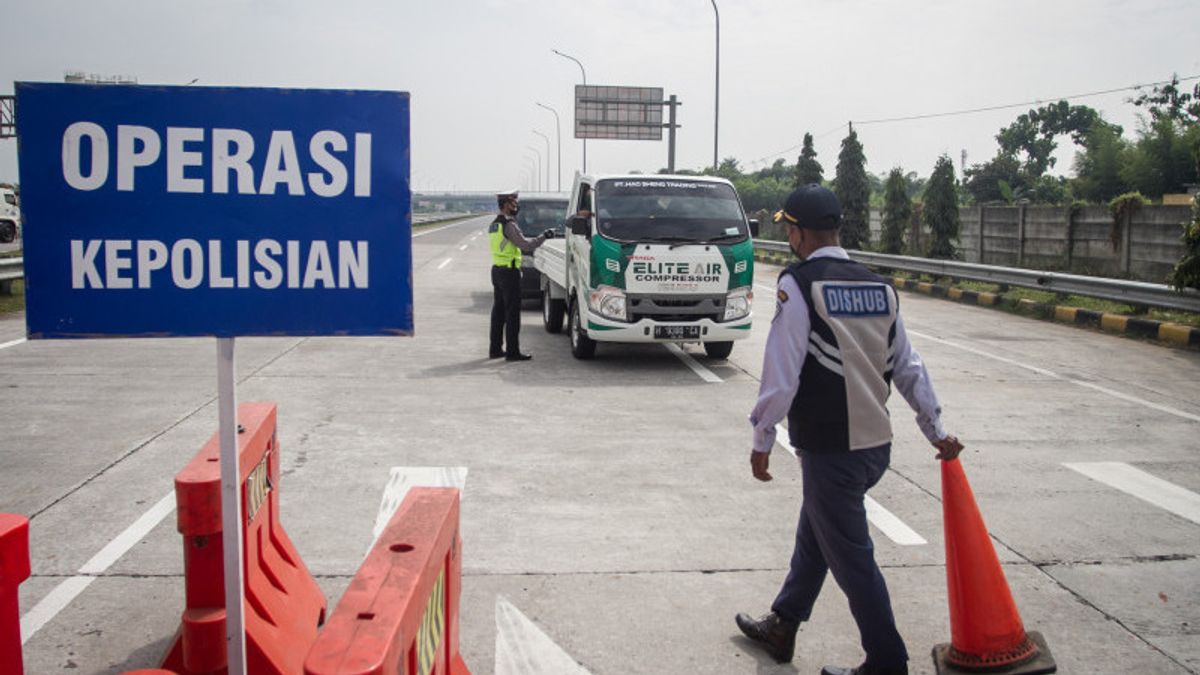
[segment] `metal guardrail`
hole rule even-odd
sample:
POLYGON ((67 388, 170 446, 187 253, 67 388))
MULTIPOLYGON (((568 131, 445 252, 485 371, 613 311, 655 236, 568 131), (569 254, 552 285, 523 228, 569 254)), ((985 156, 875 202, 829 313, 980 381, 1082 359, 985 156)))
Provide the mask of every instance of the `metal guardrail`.
POLYGON ((12 295, 12 286, 14 282, 24 278, 23 257, 21 258, 8 258, 0 259, 0 294, 7 295, 12 295))
MULTIPOLYGON (((1140 306, 1145 306, 1200 313, 1200 292, 1191 289, 1178 291, 1167 285, 1026 269, 858 251, 849 251, 851 258, 870 266, 1027 288, 1096 298, 1140 306)), ((756 248, 773 252, 790 253, 787 243, 757 239, 753 241, 756 248)))
POLYGON ((0 280, 10 280, 23 278, 24 274, 23 269, 23 258, 4 258, 0 260, 0 280))

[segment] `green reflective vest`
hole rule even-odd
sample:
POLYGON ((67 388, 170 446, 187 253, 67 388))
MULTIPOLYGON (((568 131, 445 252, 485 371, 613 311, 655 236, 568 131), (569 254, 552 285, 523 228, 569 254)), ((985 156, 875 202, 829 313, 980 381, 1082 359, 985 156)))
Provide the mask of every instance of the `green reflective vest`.
POLYGON ((511 267, 520 269, 522 260, 522 254, 519 248, 505 238, 504 233, 504 221, 502 217, 498 217, 490 224, 489 231, 490 246, 494 265, 502 267, 511 267))

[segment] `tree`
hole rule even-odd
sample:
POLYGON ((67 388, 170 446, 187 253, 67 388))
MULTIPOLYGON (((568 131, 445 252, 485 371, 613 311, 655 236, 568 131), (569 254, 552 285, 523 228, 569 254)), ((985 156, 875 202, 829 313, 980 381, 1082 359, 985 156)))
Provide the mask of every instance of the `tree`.
POLYGON ((903 251, 905 234, 912 214, 912 203, 908 196, 905 176, 900 168, 895 168, 889 173, 884 190, 885 195, 884 199, 882 229, 880 245, 883 253, 898 254, 903 251))
POLYGON ((1137 188, 1145 194, 1158 195, 1167 192, 1182 192, 1183 184, 1200 181, 1200 83, 1195 84, 1190 93, 1180 88, 1178 75, 1174 73, 1169 83, 1129 100, 1136 106, 1146 108, 1152 120, 1141 132, 1131 164, 1130 172, 1126 177, 1132 184, 1149 187, 1149 189, 1137 188))
POLYGON ((858 140, 856 132, 851 128, 847 137, 843 139, 836 169, 833 190, 841 203, 842 213, 841 242, 848 249, 861 249, 866 247, 870 241, 869 222, 870 185, 866 174, 863 147, 858 140))
POLYGON ((1072 186, 1075 197, 1097 203, 1106 203, 1113 198, 1132 189, 1120 173, 1126 163, 1132 146, 1122 137, 1122 129, 1118 124, 1098 123, 1084 137, 1082 151, 1076 154, 1074 167, 1076 176, 1072 186))
POLYGON ((771 166, 763 168, 754 174, 755 178, 761 180, 769 178, 790 183, 793 179, 795 172, 795 167, 791 165, 786 164, 784 159, 781 158, 776 160, 771 166))
POLYGON ((923 217, 931 232, 931 242, 928 256, 933 258, 950 259, 954 257, 960 229, 957 192, 953 162, 948 155, 942 155, 937 161, 924 195, 923 217))
POLYGON ((748 212, 763 210, 773 212, 782 206, 792 188, 790 176, 782 180, 772 176, 760 177, 756 176, 745 176, 734 181, 734 185, 738 192, 744 208, 748 212))
POLYGON ((1187 125, 1163 115, 1141 130, 1140 135, 1121 172, 1121 177, 1128 183, 1130 188, 1152 198, 1158 198, 1164 193, 1183 192, 1187 183, 1197 182, 1197 169, 1195 159, 1196 148, 1200 146, 1200 124, 1187 125))
POLYGON ((1185 247, 1185 253, 1171 273, 1168 280, 1171 285, 1180 290, 1187 288, 1200 289, 1200 196, 1193 197, 1192 221, 1184 226, 1184 231, 1182 239, 1185 247))
POLYGON ((985 163, 972 165, 964 171, 964 188, 971 196, 974 202, 981 204, 1001 202, 1010 203, 1014 200, 1014 185, 1018 189, 1023 189, 1019 160, 1013 155, 1001 151, 991 160, 985 163))
POLYGON ((1002 129, 996 137, 1002 153, 1018 157, 1023 156, 1022 171, 1029 178, 1036 179, 1055 165, 1056 160, 1052 155, 1057 147, 1056 137, 1069 134, 1076 143, 1081 142, 1086 134, 1101 118, 1097 111, 1087 106, 1071 106, 1065 99, 1036 109, 1021 115, 1009 126, 1002 129))
POLYGON ((1066 181, 1045 174, 1056 165, 1054 154, 1059 136, 1069 135, 1076 144, 1082 144, 1095 126, 1106 124, 1098 112, 1088 106, 1073 106, 1062 100, 1023 113, 1010 125, 1001 129, 996 138, 999 148, 995 157, 986 163, 974 165, 964 171, 964 187, 976 203, 1011 202, 1023 199, 1046 203, 1060 203, 1068 199, 1069 192, 1066 181))
POLYGON ((743 176, 737 159, 733 157, 727 157, 721 161, 719 166, 715 172, 715 175, 726 179, 732 181, 743 176))
POLYGON ((811 133, 805 133, 803 141, 803 147, 796 166, 796 187, 815 183, 820 185, 823 181, 823 169, 821 165, 816 159, 817 154, 813 146, 813 138, 811 133))
POLYGON ((1144 93, 1137 97, 1128 100, 1136 106, 1146 108, 1154 121, 1164 118, 1182 122, 1191 121, 1200 121, 1200 82, 1195 84, 1192 92, 1181 91, 1179 87, 1179 79, 1177 74, 1173 74, 1171 82, 1161 87, 1155 86, 1150 94, 1144 93))

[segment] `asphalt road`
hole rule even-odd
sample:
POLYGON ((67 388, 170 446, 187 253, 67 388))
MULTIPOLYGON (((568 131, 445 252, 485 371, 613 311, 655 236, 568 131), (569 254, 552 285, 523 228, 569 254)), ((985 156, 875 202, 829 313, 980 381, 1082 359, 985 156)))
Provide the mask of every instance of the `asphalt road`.
MULTIPOLYGON (((735 612, 764 613, 784 576, 800 502, 800 471, 781 447, 772 455, 773 483, 761 485, 750 477, 748 412, 755 399, 777 268, 758 266, 755 329, 726 362, 711 362, 693 345, 686 360, 663 346, 602 346, 591 363, 572 359, 565 336, 545 334, 533 308, 525 312, 521 346, 536 356, 526 364, 486 359, 490 296, 485 218, 427 230, 414 240, 415 338, 238 339, 239 399, 277 402, 283 460, 281 519, 333 606, 363 558, 390 475, 422 475, 418 467, 443 467, 463 481, 462 652, 473 673, 816 673, 824 662, 856 664, 862 653, 843 595, 828 581, 811 622, 802 628, 794 663, 778 667, 741 638, 732 622, 735 612)), ((962 459, 1027 628, 1044 633, 1063 673, 1200 673, 1200 355, 906 293, 901 306, 914 344, 929 365, 950 429, 967 443, 962 459), (1119 487, 1124 476, 1149 487, 1149 498, 1119 487)), ((33 577, 20 588, 21 612, 33 632, 24 646, 28 673, 114 673, 155 664, 174 633, 183 607, 182 549, 173 514, 153 508, 172 492, 172 478, 216 429, 216 345, 211 339, 22 342, 21 316, 0 323, 0 510, 32 516, 33 577), (121 535, 148 512, 149 532, 121 535)), ((873 534, 915 673, 932 673, 931 646, 950 640, 938 465, 901 398, 893 397, 896 438, 892 470, 870 495, 905 527, 880 521, 873 534)))

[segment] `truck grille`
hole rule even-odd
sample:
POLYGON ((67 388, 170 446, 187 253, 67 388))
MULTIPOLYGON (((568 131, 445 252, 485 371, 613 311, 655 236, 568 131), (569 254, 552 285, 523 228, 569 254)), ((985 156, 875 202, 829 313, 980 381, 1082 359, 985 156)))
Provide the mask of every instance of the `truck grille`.
POLYGON ((676 296, 657 297, 652 295, 628 295, 630 319, 633 323, 643 319, 668 322, 691 322, 706 318, 719 322, 724 315, 725 296, 708 296, 704 295, 680 297, 676 296))

